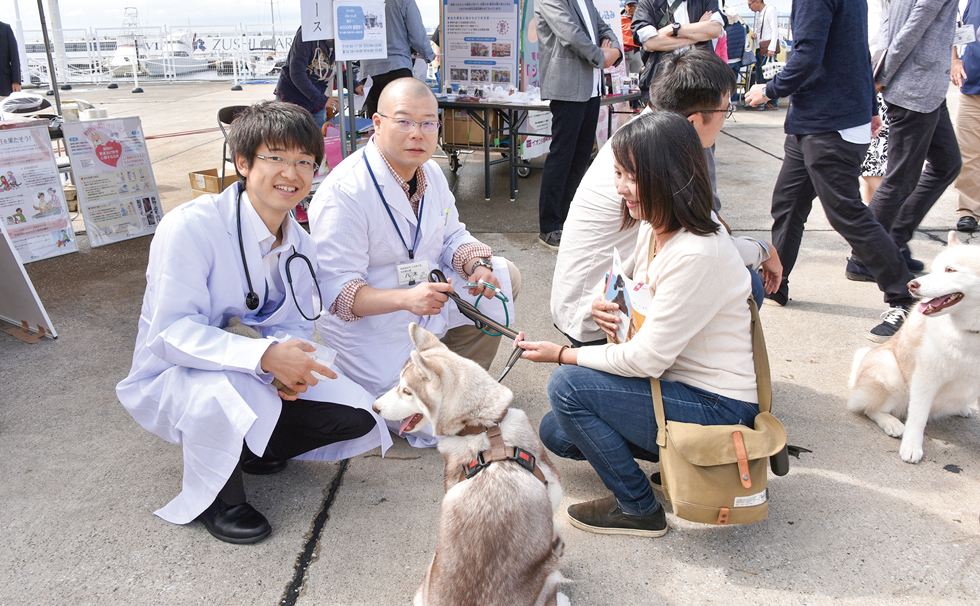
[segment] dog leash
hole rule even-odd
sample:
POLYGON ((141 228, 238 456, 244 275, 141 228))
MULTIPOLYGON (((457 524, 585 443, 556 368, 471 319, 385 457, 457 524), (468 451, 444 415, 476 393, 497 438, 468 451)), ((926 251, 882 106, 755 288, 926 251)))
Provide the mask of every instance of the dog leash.
MULTIPOLYGON (((482 330, 489 328, 516 341, 519 333, 508 327, 503 325, 482 313, 473 305, 463 299, 454 292, 447 294, 456 304, 460 312, 482 330)), ((497 380, 501 383, 523 354, 523 349, 516 347, 509 357, 501 375, 497 380)), ((442 270, 435 269, 429 272, 429 281, 433 283, 449 283, 442 270)))

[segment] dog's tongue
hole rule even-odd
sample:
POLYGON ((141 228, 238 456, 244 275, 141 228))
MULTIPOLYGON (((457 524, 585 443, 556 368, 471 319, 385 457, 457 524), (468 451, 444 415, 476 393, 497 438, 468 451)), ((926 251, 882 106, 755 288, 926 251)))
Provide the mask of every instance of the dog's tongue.
POLYGON ((921 302, 917 305, 917 310, 924 315, 928 315, 942 309, 953 295, 946 295, 944 296, 921 302))
POLYGON ((418 423, 422 420, 423 416, 424 415, 416 413, 410 417, 405 418, 401 423, 399 430, 399 436, 406 431, 412 431, 418 423))

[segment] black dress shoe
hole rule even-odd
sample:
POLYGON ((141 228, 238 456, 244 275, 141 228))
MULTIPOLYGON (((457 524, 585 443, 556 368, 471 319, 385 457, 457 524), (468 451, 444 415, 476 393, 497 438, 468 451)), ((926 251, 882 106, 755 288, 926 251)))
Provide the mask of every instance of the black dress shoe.
POLYGON ((972 216, 967 215, 962 217, 957 221, 956 230, 961 232, 972 233, 978 229, 978 220, 972 216))
POLYGON ((243 472, 253 475, 269 475, 277 473, 285 469, 287 465, 287 460, 270 457, 259 457, 247 450, 242 454, 241 461, 241 467, 243 472))
POLYGON ((203 512, 197 518, 205 527, 211 535, 222 541, 235 544, 248 544, 257 542, 268 536, 271 532, 271 526, 263 515, 247 503, 229 506, 223 502, 220 498, 216 498, 214 502, 203 512))

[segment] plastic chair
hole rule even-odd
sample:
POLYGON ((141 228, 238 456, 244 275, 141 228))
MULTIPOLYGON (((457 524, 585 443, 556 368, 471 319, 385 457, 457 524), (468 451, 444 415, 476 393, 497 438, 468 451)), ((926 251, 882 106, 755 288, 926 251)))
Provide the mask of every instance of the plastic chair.
POLYGON ((222 154, 222 159, 220 171, 220 178, 219 189, 223 189, 226 169, 226 166, 229 161, 234 163, 234 158, 227 156, 227 134, 226 126, 230 125, 237 115, 249 106, 243 105, 234 105, 223 107, 218 110, 216 115, 219 126, 224 138, 222 154))

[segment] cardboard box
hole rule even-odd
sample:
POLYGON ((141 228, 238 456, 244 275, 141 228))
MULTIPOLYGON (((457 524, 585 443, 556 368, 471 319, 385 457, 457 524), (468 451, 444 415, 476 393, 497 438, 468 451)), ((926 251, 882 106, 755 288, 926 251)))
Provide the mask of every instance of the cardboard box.
MULTIPOLYGON (((504 138, 503 133, 497 132, 493 132, 501 128, 501 120, 499 115, 494 111, 488 111, 488 127, 491 131, 490 136, 490 145, 497 148, 500 144, 500 141, 504 138)), ((482 146, 484 142, 484 130, 481 125, 471 118, 469 132, 469 143, 482 146)), ((482 121, 484 112, 476 112, 482 121)))
POLYGON ((443 119, 444 139, 447 144, 454 145, 467 145, 469 141, 470 118, 465 110, 445 110, 443 119))
POLYGON ((224 183, 219 185, 219 169, 208 169, 206 170, 196 171, 189 173, 189 177, 192 190, 198 195, 219 193, 239 179, 233 169, 226 169, 224 183))

